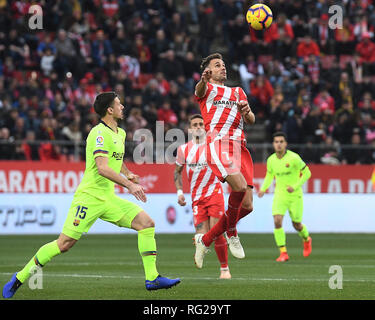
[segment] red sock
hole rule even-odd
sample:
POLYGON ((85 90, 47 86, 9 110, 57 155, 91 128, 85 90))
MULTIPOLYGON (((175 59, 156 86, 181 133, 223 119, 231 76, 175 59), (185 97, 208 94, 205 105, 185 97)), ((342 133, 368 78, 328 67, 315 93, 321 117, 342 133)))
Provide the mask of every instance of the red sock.
POLYGON ((215 250, 219 261, 221 266, 221 268, 227 268, 228 266, 228 254, 227 243, 223 235, 220 235, 215 241, 215 250))
POLYGON ((202 240, 206 247, 209 247, 213 241, 225 232, 227 225, 227 217, 226 213, 224 213, 216 224, 202 237, 202 240))
MULTIPOLYGON (((253 211, 251 210, 246 209, 242 207, 241 208, 238 215, 237 220, 237 222, 246 216, 253 211)), ((237 228, 234 233, 234 236, 237 236, 237 228)))
POLYGON ((241 206, 242 201, 245 195, 245 192, 238 192, 232 191, 230 194, 228 202, 228 207, 227 214, 228 218, 227 233, 228 237, 235 236, 236 230, 236 226, 238 219, 239 213, 241 206))

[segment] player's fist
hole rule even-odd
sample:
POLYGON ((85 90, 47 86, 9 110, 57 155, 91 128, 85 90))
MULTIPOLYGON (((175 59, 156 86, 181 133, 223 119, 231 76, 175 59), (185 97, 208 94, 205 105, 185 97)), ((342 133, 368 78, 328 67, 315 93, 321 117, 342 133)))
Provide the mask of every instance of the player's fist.
POLYGON ((237 107, 239 111, 242 114, 240 115, 245 115, 249 113, 251 110, 251 109, 247 101, 242 100, 237 103, 237 107))
POLYGON ((186 203, 184 195, 179 195, 178 198, 178 204, 181 206, 185 206, 186 204, 186 203))
POLYGON ((201 80, 205 82, 206 83, 208 82, 211 76, 212 72, 209 68, 207 68, 203 71, 202 75, 201 80))
POLYGON ((128 179, 129 180, 133 182, 134 183, 139 184, 139 176, 133 173, 129 173, 127 177, 128 179))
POLYGON ((265 192, 261 191, 258 192, 258 197, 261 198, 264 196, 265 192))

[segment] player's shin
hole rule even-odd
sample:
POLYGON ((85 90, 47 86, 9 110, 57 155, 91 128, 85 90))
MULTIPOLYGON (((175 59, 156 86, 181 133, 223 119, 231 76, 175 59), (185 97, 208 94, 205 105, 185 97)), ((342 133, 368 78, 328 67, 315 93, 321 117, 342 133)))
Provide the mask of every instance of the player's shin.
POLYGON ((228 206, 227 213, 228 217, 227 234, 228 237, 236 236, 236 226, 238 219, 242 201, 245 195, 245 192, 238 192, 232 191, 230 194, 228 201, 228 206))
POLYGON ((138 231, 138 248, 142 259, 145 272, 145 276, 146 280, 153 281, 159 275, 156 266, 156 257, 157 253, 156 249, 155 232, 155 227, 147 228, 138 231))
POLYGON ((309 233, 305 225, 304 224, 302 228, 298 233, 298 235, 305 241, 307 241, 309 238, 309 233))
POLYGON ((279 247, 281 253, 282 252, 286 252, 286 237, 284 229, 282 227, 280 228, 275 228, 274 231, 274 238, 277 246, 279 247))
POLYGON ((202 237, 202 241, 206 247, 209 247, 214 240, 224 233, 227 227, 227 215, 226 213, 222 215, 217 223, 202 237))
POLYGON ((223 235, 220 235, 215 241, 215 249, 221 268, 227 268, 228 266, 228 252, 227 243, 223 235))
POLYGON ((33 257, 25 266, 22 270, 17 273, 17 279, 22 283, 23 283, 28 279, 31 274, 32 270, 33 267, 38 266, 42 267, 46 265, 52 258, 60 254, 61 254, 61 252, 57 244, 56 240, 42 246, 33 257))

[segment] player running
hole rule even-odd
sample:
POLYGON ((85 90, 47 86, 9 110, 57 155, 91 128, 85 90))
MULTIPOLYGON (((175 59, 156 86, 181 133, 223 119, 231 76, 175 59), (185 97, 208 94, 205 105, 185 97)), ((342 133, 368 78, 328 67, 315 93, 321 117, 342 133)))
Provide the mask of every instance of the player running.
MULTIPOLYGON (((208 166, 206 158, 206 150, 205 135, 203 118, 200 114, 196 114, 190 117, 190 126, 189 130, 192 135, 193 139, 179 147, 177 151, 176 167, 174 174, 174 181, 177 189, 178 203, 182 206, 186 205, 185 198, 182 189, 182 172, 185 165, 190 188, 192 200, 193 218, 196 234, 204 234, 217 223, 219 219, 223 214, 225 210, 224 198, 221 183, 208 166)), ((228 265, 228 253, 227 242, 222 234, 215 239, 215 249, 220 265, 220 279, 231 279, 231 276, 228 265)))
POLYGON ((124 130, 118 127, 118 121, 123 119, 123 106, 115 92, 106 92, 98 95, 94 104, 94 108, 101 118, 101 122, 91 130, 87 138, 86 153, 86 166, 83 178, 76 191, 62 231, 57 240, 48 243, 42 246, 26 265, 23 269, 13 275, 11 279, 3 288, 3 298, 11 298, 22 284, 29 278, 30 274, 36 266, 43 267, 54 257, 69 250, 80 238, 83 232, 87 232, 98 218, 116 225, 120 227, 131 228, 138 232, 138 247, 143 263, 146 278, 145 285, 147 290, 155 290, 163 288, 169 288, 179 283, 181 279, 170 279, 160 276, 156 267, 156 258, 155 225, 151 217, 136 204, 115 195, 114 188, 115 183, 127 188, 136 199, 146 202, 147 200, 143 187, 138 184, 138 176, 129 171, 123 161, 126 134, 124 130), (126 178, 120 174, 124 174, 126 178))
POLYGON ((255 117, 248 104, 246 95, 241 87, 228 87, 224 85, 227 78, 226 67, 220 53, 214 53, 203 59, 201 64, 202 76, 195 88, 195 94, 199 103, 207 134, 206 140, 207 156, 207 162, 213 172, 221 182, 227 181, 231 189, 228 202, 228 209, 215 225, 205 235, 199 234, 195 235, 195 242, 196 246, 195 261, 198 268, 202 268, 204 256, 210 244, 220 235, 225 232, 232 255, 238 258, 245 258, 245 253, 238 238, 236 227, 238 220, 249 214, 253 209, 253 164, 251 156, 246 147, 246 141, 243 130, 244 122, 250 124, 255 123, 255 117))
POLYGON ((302 224, 303 206, 303 196, 302 185, 311 177, 311 173, 308 167, 297 153, 287 150, 287 142, 286 135, 282 132, 277 132, 273 134, 273 145, 275 152, 267 160, 267 172, 263 183, 258 194, 260 199, 271 184, 275 177, 276 183, 272 208, 272 213, 274 220, 274 236, 276 244, 280 250, 280 256, 275 260, 281 262, 289 261, 289 258, 286 247, 286 236, 282 224, 285 213, 288 209, 292 222, 293 226, 303 240, 303 256, 308 257, 312 250, 312 241, 306 226, 302 224))

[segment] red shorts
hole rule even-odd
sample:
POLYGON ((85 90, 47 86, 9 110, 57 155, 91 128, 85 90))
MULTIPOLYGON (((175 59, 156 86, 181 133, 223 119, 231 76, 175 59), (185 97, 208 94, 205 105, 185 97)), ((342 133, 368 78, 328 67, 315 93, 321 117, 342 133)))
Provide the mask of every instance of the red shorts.
POLYGON ((205 221, 210 217, 216 218, 220 218, 224 214, 225 210, 224 196, 221 189, 221 193, 215 192, 211 196, 192 202, 193 215, 193 221, 195 227, 201 223, 205 221))
POLYGON ((253 162, 250 153, 246 147, 246 142, 244 141, 228 139, 219 139, 207 144, 207 163, 213 172, 221 182, 224 182, 227 176, 238 173, 242 173, 248 185, 253 187, 253 162))

